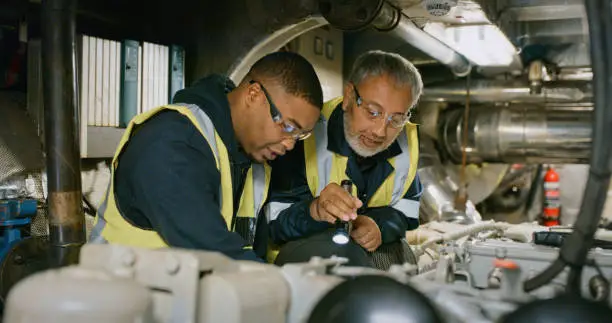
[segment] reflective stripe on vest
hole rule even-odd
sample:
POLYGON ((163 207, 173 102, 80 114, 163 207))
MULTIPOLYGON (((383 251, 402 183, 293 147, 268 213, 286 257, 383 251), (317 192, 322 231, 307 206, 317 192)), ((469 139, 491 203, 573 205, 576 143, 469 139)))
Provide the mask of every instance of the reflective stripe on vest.
POLYGON ((236 216, 236 220, 234 226, 234 231, 240 234, 251 246, 254 242, 258 216, 263 204, 266 200, 269 186, 271 170, 267 164, 253 163, 247 174, 240 202, 239 209, 236 216))
MULTIPOLYGON (((231 226, 233 214, 233 197, 230 164, 227 149, 217 133, 211 120, 198 106, 187 104, 174 104, 160 107, 134 117, 124 133, 114 156, 111 169, 111 176, 105 199, 98 211, 95 224, 89 240, 90 243, 116 243, 140 247, 158 248, 168 246, 155 231, 137 228, 125 220, 120 214, 115 203, 114 188, 114 175, 118 165, 118 157, 131 136, 134 126, 143 123, 158 113, 165 110, 173 110, 187 117, 196 127, 210 146, 214 156, 216 165, 221 174, 220 197, 221 213, 229 230, 231 226)), ((258 211, 266 197, 269 180, 264 167, 262 172, 256 171, 255 175, 263 174, 263 176, 251 176, 247 178, 253 188, 247 198, 241 197, 241 203, 239 210, 243 209, 242 203, 249 204, 251 208, 247 207, 241 214, 245 215, 250 213, 245 210, 249 209, 258 211), (258 195, 257 204, 252 200, 258 195)))

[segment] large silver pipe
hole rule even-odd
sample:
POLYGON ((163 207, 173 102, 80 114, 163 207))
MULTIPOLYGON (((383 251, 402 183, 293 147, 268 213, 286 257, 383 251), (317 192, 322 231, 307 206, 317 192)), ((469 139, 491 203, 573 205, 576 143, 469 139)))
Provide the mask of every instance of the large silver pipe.
POLYGON ((587 66, 585 67, 566 67, 559 69, 555 76, 557 80, 592 80, 593 77, 592 68, 587 66))
MULTIPOLYGON (((584 109, 575 110, 564 108, 560 109, 550 108, 544 109, 523 104, 519 106, 513 105, 497 108, 489 106, 471 106, 468 123, 468 142, 466 151, 468 163, 496 162, 507 163, 534 163, 581 164, 590 162, 592 111, 584 109)), ((441 125, 439 136, 442 150, 457 164, 461 161, 462 153, 463 123, 464 109, 453 109, 444 112, 440 118, 441 125)))
POLYGON ((465 76, 471 72, 471 64, 467 59, 453 49, 419 28, 405 15, 398 9, 390 5, 386 2, 383 2, 380 12, 372 24, 377 29, 381 31, 386 31, 410 44, 438 61, 442 64, 448 66, 455 75, 460 76, 465 76))
POLYGON ((466 204, 466 212, 464 213, 457 211, 454 205, 455 194, 459 187, 458 183, 447 173, 446 168, 440 161, 439 153, 436 149, 432 138, 422 133, 419 142, 420 154, 418 174, 424 188, 421 198, 420 209, 420 217, 426 221, 447 221, 463 223, 467 224, 472 223, 480 219, 480 215, 475 209, 474 205, 470 200, 466 204))
MULTIPOLYGON (((470 101, 477 103, 507 102, 512 103, 544 103, 567 102, 584 102, 592 101, 592 91, 591 82, 585 81, 554 81, 544 83, 540 94, 531 94, 529 85, 526 81, 518 80, 493 80, 479 79, 470 81, 470 101)), ((465 80, 454 81, 435 84, 426 86, 420 100, 427 102, 456 102, 461 103, 465 102, 467 92, 465 80)))
POLYGON ((353 31, 369 27, 373 27, 380 31, 390 32, 396 36, 450 68, 455 75, 464 76, 470 73, 471 65, 469 61, 453 49, 416 26, 413 22, 398 9, 383 0, 369 1, 325 0, 320 0, 319 5, 321 12, 331 25, 342 30, 353 31))

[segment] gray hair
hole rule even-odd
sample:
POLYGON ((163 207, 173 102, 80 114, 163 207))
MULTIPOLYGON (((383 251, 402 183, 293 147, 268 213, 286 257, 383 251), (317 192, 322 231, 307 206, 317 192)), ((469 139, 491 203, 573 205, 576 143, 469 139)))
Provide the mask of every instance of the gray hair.
POLYGON ((373 50, 360 55, 354 63, 349 78, 350 83, 357 85, 366 78, 384 75, 387 75, 393 78, 399 86, 406 85, 410 87, 412 100, 409 109, 413 108, 417 103, 423 91, 423 85, 420 73, 412 63, 400 55, 395 53, 386 52, 378 50, 373 50))

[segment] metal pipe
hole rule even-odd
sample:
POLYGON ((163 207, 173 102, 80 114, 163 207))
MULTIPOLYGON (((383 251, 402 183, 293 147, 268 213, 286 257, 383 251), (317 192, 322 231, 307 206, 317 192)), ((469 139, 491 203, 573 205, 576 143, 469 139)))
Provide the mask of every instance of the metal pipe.
POLYGON ((439 153, 436 149, 432 138, 426 135, 422 135, 419 141, 420 153, 418 172, 419 177, 424 187, 421 199, 420 216, 427 221, 446 221, 462 223, 466 224, 475 222, 480 216, 476 210, 470 207, 470 212, 458 212, 454 206, 455 193, 459 187, 457 183, 447 174, 446 169, 440 161, 439 153))
POLYGON ((587 80, 592 81, 593 77, 592 67, 564 67, 559 69, 559 70, 555 75, 556 80, 587 80))
MULTIPOLYGON (((592 91, 591 82, 585 81, 557 81, 545 82, 542 86, 541 93, 537 94, 531 94, 531 89, 527 82, 520 80, 492 80, 480 79, 471 81, 470 92, 470 101, 477 103, 505 102, 514 103, 540 103, 571 102, 592 101, 592 91)), ((465 101, 466 91, 465 82, 461 80, 441 83, 436 83, 426 86, 420 100, 424 102, 451 102, 462 103, 465 101)))
MULTIPOLYGON (((543 163, 572 163, 577 164, 588 163, 591 151, 592 111, 544 109, 524 105, 518 106, 510 106, 502 108, 495 108, 488 106, 480 106, 474 107, 468 120, 469 125, 468 142, 467 149, 469 162, 474 163, 491 162, 536 164, 543 163)), ((463 109, 452 109, 443 113, 441 117, 440 140, 442 150, 456 163, 461 162, 461 140, 463 133, 463 109)))
POLYGON ((471 71, 471 64, 467 59, 453 49, 416 26, 407 16, 402 13, 400 9, 394 7, 385 1, 383 4, 379 13, 372 24, 375 28, 381 31, 387 31, 425 53, 438 61, 442 64, 448 66, 455 75, 462 77, 468 75, 471 71))
POLYGON ((75 22, 76 0, 47 0, 42 2, 42 51, 43 87, 45 114, 45 137, 48 189, 49 221, 50 242, 56 266, 66 265, 78 262, 78 251, 81 245, 85 243, 85 223, 82 206, 80 151, 78 141, 78 110, 75 85, 75 48, 75 22))
POLYGON ((471 63, 453 49, 434 37, 430 35, 418 27, 396 7, 383 0, 358 2, 341 0, 319 0, 319 7, 322 14, 331 25, 342 30, 352 31, 372 27, 380 31, 389 32, 430 56, 450 68, 456 76, 465 76, 471 72, 471 63))

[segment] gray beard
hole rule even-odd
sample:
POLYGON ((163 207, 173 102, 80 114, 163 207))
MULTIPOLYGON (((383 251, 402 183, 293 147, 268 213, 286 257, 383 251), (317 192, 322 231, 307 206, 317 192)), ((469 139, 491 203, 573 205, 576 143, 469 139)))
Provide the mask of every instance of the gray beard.
POLYGON ((386 145, 381 146, 376 148, 372 148, 364 147, 361 142, 358 134, 356 135, 350 133, 350 121, 345 112, 343 117, 344 121, 344 134, 347 141, 352 150, 358 155, 362 157, 370 157, 375 155, 387 149, 395 140, 399 136, 400 132, 386 145))

